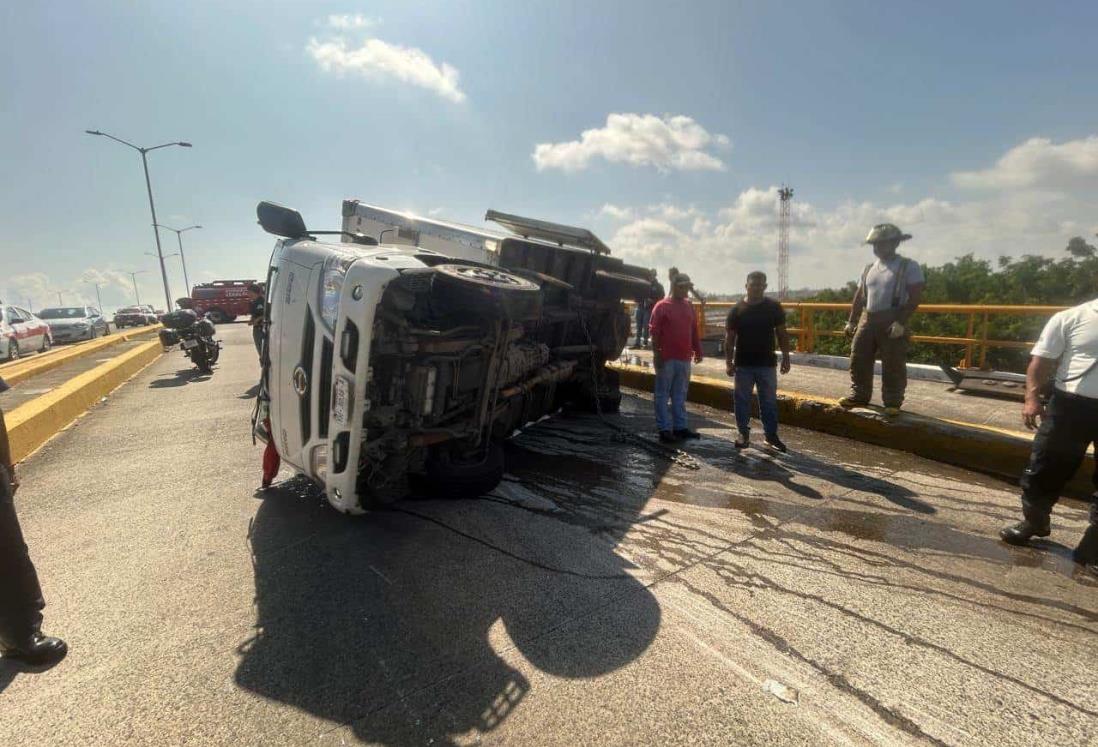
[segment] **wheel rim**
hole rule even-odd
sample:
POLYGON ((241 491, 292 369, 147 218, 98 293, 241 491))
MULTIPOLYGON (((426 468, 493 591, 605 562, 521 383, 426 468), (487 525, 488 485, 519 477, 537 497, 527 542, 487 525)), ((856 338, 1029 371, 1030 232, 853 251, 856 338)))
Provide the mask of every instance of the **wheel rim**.
POLYGON ((14 341, 10 341, 8 349, 9 356, 9 360, 17 360, 19 357, 19 351, 18 344, 14 341))
POLYGON ((525 285, 522 279, 510 274, 495 269, 472 266, 461 266, 454 272, 458 277, 492 283, 498 285, 514 286, 521 285, 525 285))

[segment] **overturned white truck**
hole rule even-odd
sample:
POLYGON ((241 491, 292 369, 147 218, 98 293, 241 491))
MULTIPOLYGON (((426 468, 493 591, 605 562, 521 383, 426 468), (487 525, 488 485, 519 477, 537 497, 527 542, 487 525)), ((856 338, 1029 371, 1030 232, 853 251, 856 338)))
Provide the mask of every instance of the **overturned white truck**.
POLYGON ((661 297, 654 271, 625 264, 588 230, 488 211, 487 217, 508 230, 494 231, 416 217, 345 200, 342 231, 311 231, 296 211, 265 201, 256 208, 261 227, 278 236, 268 277, 268 330, 260 398, 269 406, 270 437, 281 458, 321 485, 333 507, 356 514, 400 497, 412 487, 448 495, 474 496, 495 488, 504 472, 502 442, 522 426, 568 405, 613 413, 621 402, 617 378, 604 364, 622 353, 631 325, 621 300, 661 297), (340 243, 317 241, 319 234, 340 235, 340 243))

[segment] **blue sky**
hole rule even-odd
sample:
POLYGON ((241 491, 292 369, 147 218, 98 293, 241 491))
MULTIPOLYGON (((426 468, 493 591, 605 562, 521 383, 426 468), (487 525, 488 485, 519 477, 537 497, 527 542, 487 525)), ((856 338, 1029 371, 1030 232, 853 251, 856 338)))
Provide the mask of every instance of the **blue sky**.
MULTIPOLYGON (((95 296, 85 279, 101 279, 107 309, 129 301, 127 270, 153 270, 138 276, 143 298, 162 305, 152 232, 138 153, 83 131, 96 128, 143 145, 187 139, 194 149, 168 148, 149 155, 160 222, 205 227, 184 235, 191 280, 261 276, 273 241, 255 225, 254 203, 267 198, 299 208, 314 228, 336 228, 343 197, 478 225, 489 208, 589 226, 626 259, 662 269, 674 261, 710 290, 737 290, 748 269, 775 270, 775 185, 795 186, 792 286, 838 285, 857 276, 868 253, 858 243, 872 223, 890 220, 916 235, 904 252, 933 265, 969 251, 982 255, 1060 252, 1070 236, 1098 232, 1098 77, 1093 30, 1098 27, 1098 4, 1091 2, 1024 3, 718 2, 438 2, 192 2, 13 2, 0 9, 0 139, 5 176, 0 185, 0 296, 41 305, 95 296)), ((177 258, 167 262, 174 297, 184 290, 177 258)), ((174 252, 174 233, 161 239, 174 252)))

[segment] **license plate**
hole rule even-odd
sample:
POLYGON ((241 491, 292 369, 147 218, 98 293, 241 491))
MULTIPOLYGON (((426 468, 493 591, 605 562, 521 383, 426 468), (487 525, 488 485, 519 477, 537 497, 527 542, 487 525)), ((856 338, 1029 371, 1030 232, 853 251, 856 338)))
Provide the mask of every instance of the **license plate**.
POLYGON ((332 414, 334 420, 340 425, 344 426, 348 425, 350 416, 351 386, 351 382, 343 377, 336 377, 334 384, 333 391, 332 414))
POLYGON ((189 350, 195 348, 199 345, 199 341, 191 339, 193 340, 187 340, 183 341, 182 346, 184 350, 189 350))

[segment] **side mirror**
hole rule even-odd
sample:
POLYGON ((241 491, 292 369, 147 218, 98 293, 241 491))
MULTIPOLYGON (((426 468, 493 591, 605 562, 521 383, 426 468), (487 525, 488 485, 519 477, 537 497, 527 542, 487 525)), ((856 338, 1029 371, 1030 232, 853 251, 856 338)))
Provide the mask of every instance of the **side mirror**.
POLYGON ((269 233, 291 239, 300 239, 308 235, 302 216, 296 210, 267 201, 263 201, 258 204, 256 209, 258 220, 263 229, 269 233))

